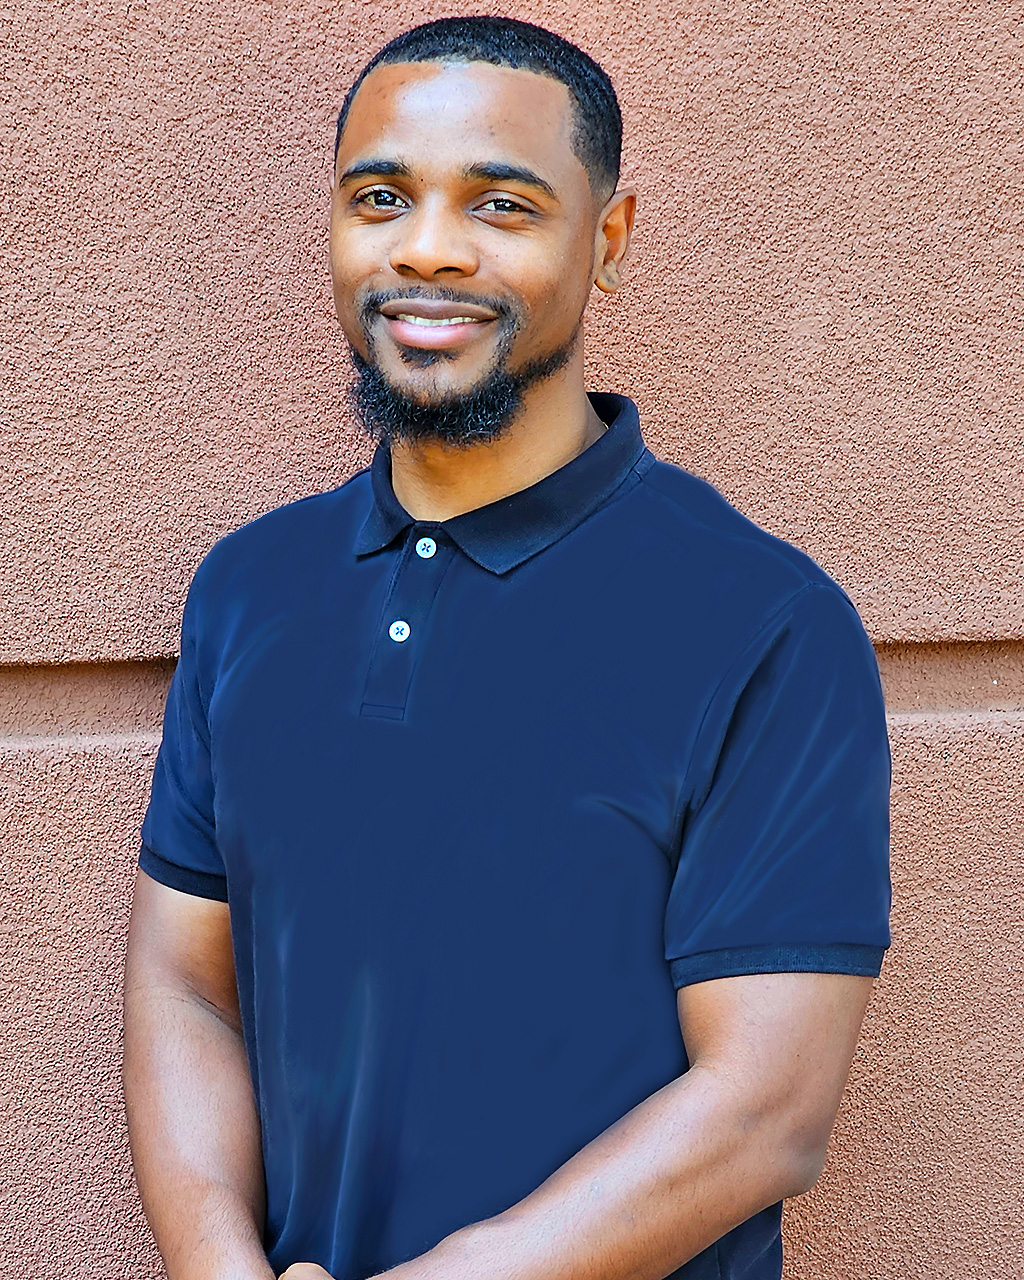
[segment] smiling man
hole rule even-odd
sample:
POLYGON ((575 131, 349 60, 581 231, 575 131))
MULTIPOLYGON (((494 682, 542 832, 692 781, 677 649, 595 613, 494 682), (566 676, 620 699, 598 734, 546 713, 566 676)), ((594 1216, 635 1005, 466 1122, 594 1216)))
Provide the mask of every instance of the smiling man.
POLYGON ((597 63, 556 35, 511 19, 471 18, 427 23, 384 47, 349 91, 338 122, 330 235, 335 308, 354 361, 353 408, 377 445, 371 464, 339 488, 277 509, 219 541, 190 586, 140 851, 126 961, 124 1082, 133 1157, 144 1206, 172 1280, 366 1280, 779 1280, 781 1200, 809 1189, 820 1171, 872 983, 888 943, 888 750, 877 666, 856 612, 839 587, 807 557, 748 522, 709 486, 646 449, 635 404, 623 395, 586 393, 582 320, 593 289, 616 291, 634 220, 635 194, 618 183, 621 122, 613 87, 597 63))

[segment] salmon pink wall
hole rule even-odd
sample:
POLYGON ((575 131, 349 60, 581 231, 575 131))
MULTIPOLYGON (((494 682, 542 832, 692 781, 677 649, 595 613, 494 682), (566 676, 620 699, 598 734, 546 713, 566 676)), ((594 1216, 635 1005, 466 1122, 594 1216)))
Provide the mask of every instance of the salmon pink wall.
MULTIPOLYGON (((787 1210, 788 1280, 988 1280, 1022 1274, 1022 862, 1024 815, 1024 197, 1024 9, 1005 0, 815 2, 549 0, 506 10, 576 38, 612 71, 627 118, 625 173, 640 188, 639 223, 627 286, 615 299, 596 299, 587 343, 591 386, 633 394, 652 450, 709 478, 749 515, 812 553, 852 594, 877 645, 890 708, 894 761, 894 945, 877 988, 824 1178, 787 1210)), ((0 878, 0 1074, 0 1271, 7 1275, 154 1280, 162 1273, 132 1183, 118 1082, 120 972, 136 847, 185 589, 198 560, 220 534, 285 501, 339 484, 371 456, 345 408, 346 356, 330 312, 325 237, 333 118, 354 72, 384 39, 420 19, 475 8, 338 0, 26 0, 1 7, 4 362, 0 363, 0 878)))

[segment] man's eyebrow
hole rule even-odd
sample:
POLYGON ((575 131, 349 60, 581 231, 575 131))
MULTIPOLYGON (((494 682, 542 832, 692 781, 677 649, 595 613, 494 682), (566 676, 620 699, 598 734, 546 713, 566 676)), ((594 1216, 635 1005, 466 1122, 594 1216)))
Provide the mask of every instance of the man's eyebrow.
POLYGON ((548 182, 533 171, 525 167, 501 162, 486 162, 469 166, 463 170, 463 177, 469 180, 481 180, 497 182, 514 182, 537 188, 550 198, 557 200, 556 192, 548 182))
POLYGON ((345 170, 339 177, 339 181, 343 182, 352 178, 369 176, 412 178, 412 171, 407 165, 400 161, 377 158, 370 158, 355 163, 345 170))

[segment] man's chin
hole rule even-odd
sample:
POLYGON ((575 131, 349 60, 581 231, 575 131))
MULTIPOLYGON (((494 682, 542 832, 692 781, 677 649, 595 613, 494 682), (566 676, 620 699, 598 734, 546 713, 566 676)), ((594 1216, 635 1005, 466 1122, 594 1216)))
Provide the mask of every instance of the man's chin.
POLYGON ((433 377, 392 379, 378 366, 370 363, 353 353, 357 376, 350 392, 350 402, 362 426, 376 440, 389 443, 398 440, 440 443, 460 447, 495 439, 505 431, 518 410, 522 396, 516 381, 499 369, 469 386, 452 383, 450 379, 433 377))
POLYGON ((393 381, 383 364, 365 358, 352 346, 351 353, 357 377, 350 391, 350 402, 363 428, 377 441, 429 441, 459 447, 492 441, 505 434, 521 410, 525 391, 534 383, 547 377, 566 364, 574 349, 575 333, 571 342, 518 372, 510 372, 501 361, 466 385, 454 381, 450 362, 424 370, 420 376, 406 372, 399 382, 393 381))
POLYGON ((389 394, 397 403, 406 404, 415 409, 440 409, 447 405, 456 405, 475 395, 487 379, 481 378, 469 384, 449 378, 427 376, 395 379, 382 374, 383 381, 389 394))
MULTIPOLYGON (((397 347, 384 358, 374 361, 371 366, 394 394, 417 404, 438 404, 472 395, 492 377, 502 363, 496 354, 489 360, 467 359, 465 352, 404 347, 397 347)), ((363 373, 362 367, 357 363, 357 372, 363 373)))

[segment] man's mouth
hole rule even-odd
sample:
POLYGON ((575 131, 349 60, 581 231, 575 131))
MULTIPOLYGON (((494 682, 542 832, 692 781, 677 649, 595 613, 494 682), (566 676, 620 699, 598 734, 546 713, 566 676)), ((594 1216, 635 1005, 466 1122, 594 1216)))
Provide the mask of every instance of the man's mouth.
POLYGON ((489 308, 463 302, 453 302, 431 299, 409 299, 387 301, 379 309, 395 342, 403 346, 437 350, 456 348, 478 337, 498 319, 497 313, 489 308))
POLYGON ((445 326, 462 324, 483 323, 485 322, 473 317, 461 316, 438 318, 431 318, 404 312, 399 312, 393 318, 408 323, 426 326, 445 326))

